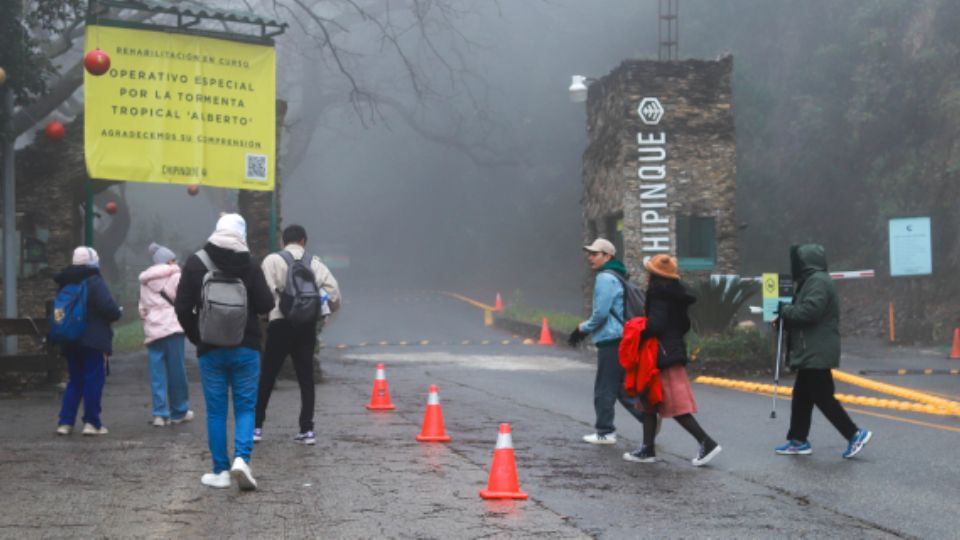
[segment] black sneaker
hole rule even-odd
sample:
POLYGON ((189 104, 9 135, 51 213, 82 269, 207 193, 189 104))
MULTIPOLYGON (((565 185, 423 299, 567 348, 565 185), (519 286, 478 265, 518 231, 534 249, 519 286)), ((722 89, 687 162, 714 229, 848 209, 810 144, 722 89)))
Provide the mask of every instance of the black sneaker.
POLYGON ((641 448, 633 452, 624 453, 622 458, 627 461, 639 463, 651 463, 656 462, 655 450, 653 447, 643 446, 641 448))
POLYGON ((693 465, 699 467, 707 464, 722 451, 722 447, 715 441, 708 438, 700 445, 699 451, 697 456, 691 460, 693 465))

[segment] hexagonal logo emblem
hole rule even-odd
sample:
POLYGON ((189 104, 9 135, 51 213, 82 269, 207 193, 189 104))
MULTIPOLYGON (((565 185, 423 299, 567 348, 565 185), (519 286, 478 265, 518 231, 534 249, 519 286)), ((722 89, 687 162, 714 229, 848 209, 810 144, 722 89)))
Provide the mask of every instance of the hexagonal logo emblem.
POLYGON ((658 125, 662 118, 665 110, 657 98, 648 97, 643 99, 638 106, 638 114, 642 122, 647 125, 658 125))

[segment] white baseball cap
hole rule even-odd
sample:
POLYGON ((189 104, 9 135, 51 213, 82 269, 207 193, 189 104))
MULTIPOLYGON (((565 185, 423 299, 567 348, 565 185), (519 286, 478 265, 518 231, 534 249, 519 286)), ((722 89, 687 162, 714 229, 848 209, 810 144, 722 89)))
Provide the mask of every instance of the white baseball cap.
POLYGON ((602 238, 596 238, 592 244, 583 247, 584 250, 590 252, 595 252, 604 253, 612 256, 616 256, 616 247, 609 241, 602 238))

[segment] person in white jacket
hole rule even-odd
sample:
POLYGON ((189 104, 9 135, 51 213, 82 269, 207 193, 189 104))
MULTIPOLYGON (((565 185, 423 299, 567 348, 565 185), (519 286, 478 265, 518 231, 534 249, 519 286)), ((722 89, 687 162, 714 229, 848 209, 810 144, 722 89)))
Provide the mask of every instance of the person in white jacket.
POLYGON ((184 331, 178 321, 173 305, 182 270, 177 264, 175 253, 166 247, 153 243, 148 247, 154 264, 139 275, 140 286, 139 315, 143 321, 145 340, 149 358, 152 396, 152 426, 159 427, 193 420, 194 414, 189 408, 188 387, 184 363, 184 331))
MULTIPOLYGON (((262 268, 267 284, 272 292, 277 306, 270 313, 258 391, 254 437, 255 442, 262 439, 266 411, 275 381, 285 359, 289 355, 293 362, 301 393, 301 406, 299 418, 300 432, 293 438, 296 442, 309 445, 315 444, 314 421, 315 390, 313 376, 314 368, 313 359, 317 338, 317 323, 295 324, 285 319, 279 308, 279 298, 287 280, 288 265, 281 253, 272 253, 263 259, 262 268)), ((337 281, 327 267, 315 256, 311 256, 309 267, 313 274, 316 286, 321 293, 328 295, 328 306, 331 312, 337 311, 341 304, 341 295, 337 281)), ((293 260, 302 260, 306 255, 305 248, 307 237, 305 229, 299 225, 289 225, 282 233, 283 249, 293 260)))

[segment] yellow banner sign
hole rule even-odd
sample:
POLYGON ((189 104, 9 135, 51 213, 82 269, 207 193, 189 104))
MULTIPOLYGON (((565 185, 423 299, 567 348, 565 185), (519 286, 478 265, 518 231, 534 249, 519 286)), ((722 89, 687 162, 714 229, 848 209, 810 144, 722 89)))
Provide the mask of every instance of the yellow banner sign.
POLYGON ((99 76, 84 73, 85 129, 85 160, 91 178, 156 183, 188 184, 257 190, 272 190, 274 186, 276 126, 275 52, 272 47, 201 37, 91 25, 86 28, 86 51, 97 47, 109 54, 111 66, 108 72, 99 76))

